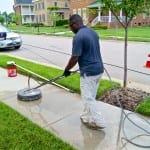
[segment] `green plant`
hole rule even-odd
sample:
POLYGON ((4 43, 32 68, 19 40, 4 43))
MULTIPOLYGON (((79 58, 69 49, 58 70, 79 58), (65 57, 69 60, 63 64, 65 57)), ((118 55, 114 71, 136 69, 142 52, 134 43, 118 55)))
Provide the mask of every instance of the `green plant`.
POLYGON ((0 22, 2 25, 5 21, 5 18, 2 16, 0 16, 0 22))
POLYGON ((56 20, 56 26, 60 26, 67 25, 68 24, 68 20, 67 19, 64 19, 60 20, 56 20))
POLYGON ((102 30, 100 29, 105 30, 107 29, 107 26, 103 25, 97 25, 90 27, 95 30, 102 30))
POLYGON ((55 135, 49 132, 32 122, 28 119, 17 112, 8 106, 1 102, 0 103, 0 149, 5 150, 11 150, 9 149, 16 150, 43 150, 41 149, 48 150, 57 150, 61 149, 66 150, 76 150, 72 146, 67 143, 63 141, 55 135))
POLYGON ((136 112, 140 113, 147 116, 150 116, 150 97, 148 97, 144 99, 144 102, 140 103, 136 108, 136 112))

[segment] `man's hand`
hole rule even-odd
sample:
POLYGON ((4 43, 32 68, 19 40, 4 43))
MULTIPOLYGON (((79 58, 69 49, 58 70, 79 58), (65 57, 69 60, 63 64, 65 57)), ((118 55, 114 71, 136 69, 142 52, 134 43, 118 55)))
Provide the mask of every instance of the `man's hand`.
POLYGON ((63 75, 64 76, 66 77, 71 75, 71 71, 65 69, 63 75))

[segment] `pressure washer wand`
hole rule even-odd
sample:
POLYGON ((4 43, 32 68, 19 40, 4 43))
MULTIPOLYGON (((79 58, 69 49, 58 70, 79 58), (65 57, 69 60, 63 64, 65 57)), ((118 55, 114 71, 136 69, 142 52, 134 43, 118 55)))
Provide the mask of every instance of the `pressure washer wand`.
MULTIPOLYGON (((62 74, 63 75, 60 75, 45 82, 44 82, 41 84, 33 88, 32 89, 36 89, 45 85, 53 82, 59 79, 64 78, 66 77, 62 74)), ((74 71, 71 71, 71 75, 76 73, 80 70, 78 69, 74 71)), ((31 89, 27 89, 30 90, 31 90, 31 89)))

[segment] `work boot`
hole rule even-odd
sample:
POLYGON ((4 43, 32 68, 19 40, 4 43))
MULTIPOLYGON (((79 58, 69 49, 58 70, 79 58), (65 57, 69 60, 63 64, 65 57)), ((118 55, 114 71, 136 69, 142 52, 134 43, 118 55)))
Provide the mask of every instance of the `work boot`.
POLYGON ((82 123, 87 127, 94 130, 100 130, 105 128, 105 126, 103 125, 98 125, 94 122, 89 122, 91 123, 87 122, 84 122, 82 118, 80 118, 82 123))
POLYGON ((101 129, 105 128, 105 122, 101 114, 99 113, 94 113, 94 116, 89 109, 86 109, 85 111, 85 108, 83 112, 80 116, 81 122, 89 128, 97 130, 97 129, 101 129))

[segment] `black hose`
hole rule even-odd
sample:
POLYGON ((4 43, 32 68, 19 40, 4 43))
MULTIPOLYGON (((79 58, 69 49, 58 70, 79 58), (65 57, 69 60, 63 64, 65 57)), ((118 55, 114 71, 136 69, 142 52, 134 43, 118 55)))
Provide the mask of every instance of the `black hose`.
MULTIPOLYGON (((132 140, 138 137, 145 136, 146 136, 150 137, 150 131, 147 130, 143 128, 136 123, 131 119, 130 120, 129 115, 131 115, 135 114, 133 115, 137 114, 133 112, 133 113, 126 113, 119 99, 118 94, 117 92, 115 95, 117 102, 119 105, 121 109, 121 114, 119 126, 118 134, 117 143, 117 147, 119 144, 119 142, 121 129, 122 126, 123 132, 124 137, 121 139, 123 139, 129 143, 135 146, 143 148, 150 148, 150 145, 141 145, 134 142, 132 140), (143 131, 144 131, 145 134, 135 136, 134 138, 130 139, 128 139, 128 138, 125 131, 125 122, 127 118, 134 126, 135 126, 143 131), (123 119, 123 115, 125 116, 123 119)), ((115 89, 113 83, 109 74, 107 70, 106 69, 105 67, 104 69, 110 81, 112 88, 113 89, 115 89)), ((140 116, 137 116, 142 119, 143 119, 143 121, 149 125, 150 125, 150 122, 140 116)))

